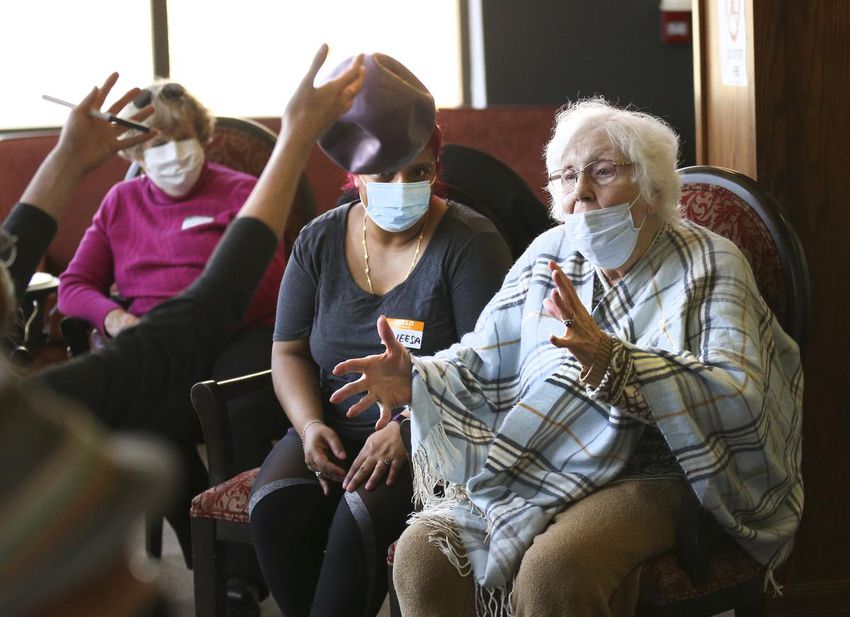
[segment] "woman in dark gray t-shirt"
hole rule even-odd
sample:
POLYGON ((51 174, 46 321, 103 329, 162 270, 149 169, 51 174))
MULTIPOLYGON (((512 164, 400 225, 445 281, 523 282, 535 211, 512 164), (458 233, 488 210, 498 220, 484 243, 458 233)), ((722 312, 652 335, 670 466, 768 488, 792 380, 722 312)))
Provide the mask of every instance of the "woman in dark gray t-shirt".
POLYGON ((388 317, 398 340, 416 355, 428 355, 451 345, 474 326, 479 313, 500 285, 511 263, 510 251, 491 221, 467 207, 437 197, 431 190, 438 174, 439 128, 419 156, 399 170, 384 174, 351 176, 361 198, 318 217, 301 231, 287 266, 279 294, 272 361, 276 393, 294 427, 267 458, 254 485, 250 506, 252 534, 263 573, 279 606, 286 615, 376 614, 386 591, 386 548, 398 537, 411 510, 412 484, 398 421, 376 432, 377 406, 353 420, 344 413, 356 400, 333 405, 328 397, 344 383, 331 373, 338 361, 384 352, 374 327, 379 315, 388 317))

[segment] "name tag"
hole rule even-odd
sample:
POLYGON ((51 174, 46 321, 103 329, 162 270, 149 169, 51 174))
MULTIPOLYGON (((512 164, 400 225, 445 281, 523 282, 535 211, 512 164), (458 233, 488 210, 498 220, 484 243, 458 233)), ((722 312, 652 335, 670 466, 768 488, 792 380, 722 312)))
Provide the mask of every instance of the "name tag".
POLYGON ((214 217, 208 216, 192 216, 185 218, 180 229, 185 230, 194 227, 208 223, 214 222, 214 217))
POLYGON ((389 318, 387 320, 398 342, 409 349, 420 349, 422 344, 422 339, 424 331, 424 322, 405 319, 389 318))

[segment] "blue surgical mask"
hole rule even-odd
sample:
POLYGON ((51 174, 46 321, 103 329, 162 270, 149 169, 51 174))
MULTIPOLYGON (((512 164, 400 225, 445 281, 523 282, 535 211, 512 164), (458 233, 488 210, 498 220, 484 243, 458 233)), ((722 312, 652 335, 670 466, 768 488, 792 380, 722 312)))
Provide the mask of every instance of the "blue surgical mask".
POLYGON ((627 202, 607 208, 572 214, 565 216, 564 226, 566 234, 578 251, 589 261, 596 266, 605 269, 615 269, 625 264, 634 250, 642 224, 638 227, 634 227, 630 211, 640 196, 639 194, 631 203, 627 202))
POLYGON ((431 182, 425 181, 406 183, 389 182, 385 183, 365 181, 366 188, 367 202, 366 212, 370 219, 380 228, 389 232, 399 232, 407 230, 423 217, 428 210, 431 194, 431 182))

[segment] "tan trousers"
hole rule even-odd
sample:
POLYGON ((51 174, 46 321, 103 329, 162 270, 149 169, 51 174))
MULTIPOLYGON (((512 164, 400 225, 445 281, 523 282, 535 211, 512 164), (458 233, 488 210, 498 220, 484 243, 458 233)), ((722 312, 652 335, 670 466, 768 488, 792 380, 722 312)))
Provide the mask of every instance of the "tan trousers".
MULTIPOLYGON (((641 480, 612 484, 583 499, 555 517, 553 523, 535 539, 523 558, 515 582, 512 598, 515 617, 623 617, 633 615, 637 601, 641 564, 650 557, 669 551, 674 546, 675 524, 684 485, 683 481, 661 480, 641 480)), ((404 617, 470 617, 475 615, 473 582, 471 576, 462 577, 441 552, 427 540, 427 526, 418 521, 410 526, 398 541, 393 569, 394 583, 404 617)))

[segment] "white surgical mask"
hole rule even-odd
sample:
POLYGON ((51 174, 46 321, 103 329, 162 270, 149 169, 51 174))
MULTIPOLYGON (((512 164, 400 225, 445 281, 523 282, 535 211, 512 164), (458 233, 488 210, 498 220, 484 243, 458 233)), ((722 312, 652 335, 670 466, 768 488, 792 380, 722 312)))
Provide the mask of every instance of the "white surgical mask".
POLYGON ((144 151, 144 162, 143 167, 146 174, 155 185, 163 191, 174 197, 181 197, 189 192, 197 181, 201 173, 204 161, 204 151, 198 139, 193 138, 177 141, 170 141, 162 145, 149 148, 144 151))
POLYGON ((611 207, 579 213, 565 215, 564 227, 567 235, 577 250, 589 261, 596 266, 605 269, 615 269, 623 265, 630 257, 636 245, 641 226, 634 227, 630 211, 641 195, 637 196, 631 203, 627 202, 611 207))
POLYGON ((393 182, 385 183, 365 181, 368 204, 366 210, 368 216, 376 225, 388 232, 400 232, 410 228, 426 214, 429 205, 431 193, 431 182, 426 181, 407 183, 401 183, 393 182))

